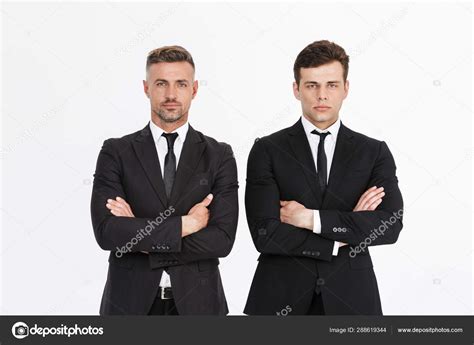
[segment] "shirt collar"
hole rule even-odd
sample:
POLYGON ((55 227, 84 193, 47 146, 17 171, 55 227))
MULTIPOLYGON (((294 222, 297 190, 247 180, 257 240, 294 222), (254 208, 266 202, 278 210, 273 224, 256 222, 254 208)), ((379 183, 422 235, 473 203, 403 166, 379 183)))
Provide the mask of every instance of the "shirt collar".
MULTIPOLYGON (((163 133, 165 133, 165 131, 161 128, 156 125, 153 121, 149 121, 150 130, 151 130, 154 141, 156 142, 161 138, 163 133)), ((187 122, 172 132, 173 133, 178 133, 178 139, 182 140, 182 142, 184 142, 189 128, 189 123, 186 121, 187 122)))
POLYGON ((324 130, 322 130, 313 125, 309 120, 307 120, 305 116, 301 116, 302 122, 302 124, 304 128, 304 130, 308 138, 311 137, 312 133, 310 133, 314 130, 315 130, 321 133, 330 131, 329 132, 332 134, 328 137, 331 137, 334 141, 336 140, 341 123, 341 122, 339 117, 336 122, 331 125, 331 126, 324 130))

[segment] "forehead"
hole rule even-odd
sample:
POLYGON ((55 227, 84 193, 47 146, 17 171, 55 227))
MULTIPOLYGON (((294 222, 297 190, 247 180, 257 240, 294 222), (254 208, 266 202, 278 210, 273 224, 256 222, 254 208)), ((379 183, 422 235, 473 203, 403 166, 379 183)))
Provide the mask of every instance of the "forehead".
POLYGON ((312 81, 323 82, 331 80, 343 80, 343 68, 342 64, 338 61, 334 61, 317 67, 301 68, 300 71, 301 81, 312 81))
POLYGON ((192 80, 194 75, 194 70, 191 64, 187 62, 184 61, 180 62, 165 62, 155 63, 149 66, 148 73, 148 78, 151 80, 161 79, 168 80, 192 80))

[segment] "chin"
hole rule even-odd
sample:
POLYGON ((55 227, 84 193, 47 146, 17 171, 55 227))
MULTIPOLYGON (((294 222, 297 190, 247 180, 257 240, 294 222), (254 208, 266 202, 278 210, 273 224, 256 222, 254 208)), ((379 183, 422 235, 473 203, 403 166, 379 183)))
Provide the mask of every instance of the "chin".
POLYGON ((159 116, 161 120, 167 123, 171 123, 175 122, 179 120, 183 117, 183 113, 173 114, 159 113, 159 116))
POLYGON ((325 122, 329 121, 334 117, 327 115, 314 114, 310 117, 316 122, 325 122))

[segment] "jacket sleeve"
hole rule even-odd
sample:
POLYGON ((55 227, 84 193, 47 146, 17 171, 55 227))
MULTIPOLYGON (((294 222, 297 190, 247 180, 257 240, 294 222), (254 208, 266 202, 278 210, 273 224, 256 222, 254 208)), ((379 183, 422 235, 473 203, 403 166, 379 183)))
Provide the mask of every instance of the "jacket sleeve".
POLYGON ((334 245, 334 240, 324 238, 306 229, 302 229, 280 221, 280 191, 273 170, 271 159, 268 154, 266 145, 271 146, 272 142, 266 143, 267 139, 261 139, 256 141, 252 148, 248 159, 245 201, 248 224, 255 247, 262 254, 275 254, 289 256, 302 256, 331 262, 334 245))
POLYGON ((383 197, 382 202, 375 211, 360 211, 356 212, 352 211, 347 212, 336 210, 320 210, 321 228, 321 235, 325 238, 358 246, 364 243, 363 246, 389 244, 395 243, 403 226, 403 201, 401 193, 399 189, 395 163, 392 155, 388 147, 385 142, 380 142, 379 153, 374 166, 369 184, 371 186, 384 187, 385 196, 383 197))
POLYGON ((106 205, 108 198, 114 199, 118 196, 127 200, 122 184, 123 174, 120 163, 120 153, 113 138, 105 141, 98 157, 94 178, 91 202, 91 218, 96 241, 102 249, 111 251, 134 252, 143 251, 165 253, 181 251, 181 216, 165 216, 157 214, 156 218, 143 218, 119 217, 112 215, 106 205))

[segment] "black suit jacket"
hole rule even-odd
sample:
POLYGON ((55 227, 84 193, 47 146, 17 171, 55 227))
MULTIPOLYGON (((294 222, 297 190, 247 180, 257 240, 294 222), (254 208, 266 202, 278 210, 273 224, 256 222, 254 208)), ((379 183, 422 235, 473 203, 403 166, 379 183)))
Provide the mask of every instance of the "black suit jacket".
POLYGON ((143 130, 117 139, 110 139, 105 141, 99 155, 95 172, 91 204, 92 223, 97 242, 102 249, 110 251, 108 274, 99 314, 147 314, 156 296, 163 269, 167 267, 171 280, 174 297, 179 314, 207 314, 226 315, 228 310, 218 267, 218 258, 228 256, 234 242, 238 216, 238 185, 236 164, 231 147, 204 135, 190 126, 182 150, 170 199, 168 204, 156 149, 148 124, 143 130), (210 215, 208 226, 197 233, 181 238, 181 216, 187 214, 191 207, 205 198, 209 193, 213 193, 214 198, 209 207, 210 215), (123 197, 132 207, 135 218, 113 216, 105 206, 107 198, 123 197))
POLYGON ((396 242, 402 227, 403 202, 395 172, 396 168, 393 158, 386 144, 353 131, 341 124, 338 135, 326 192, 322 196, 309 144, 300 119, 295 125, 263 138, 257 139, 249 155, 245 200, 247 219, 256 249, 261 253, 244 312, 248 314, 265 314, 274 315, 289 306, 293 315, 306 313, 309 307, 315 291, 321 293, 326 314, 381 314, 382 312, 376 279, 367 245, 390 244, 396 242), (280 222, 280 200, 296 200, 307 208, 320 210, 321 234, 280 222), (386 195, 376 211, 352 212, 360 197, 368 188, 375 185, 384 187, 386 195), (354 248, 353 255, 349 246, 341 247, 337 256, 332 256, 334 241, 346 242, 354 248), (388 221, 392 221, 382 235, 374 236, 373 232, 388 221), (356 246, 365 241, 358 249, 366 249, 357 253, 356 246))

